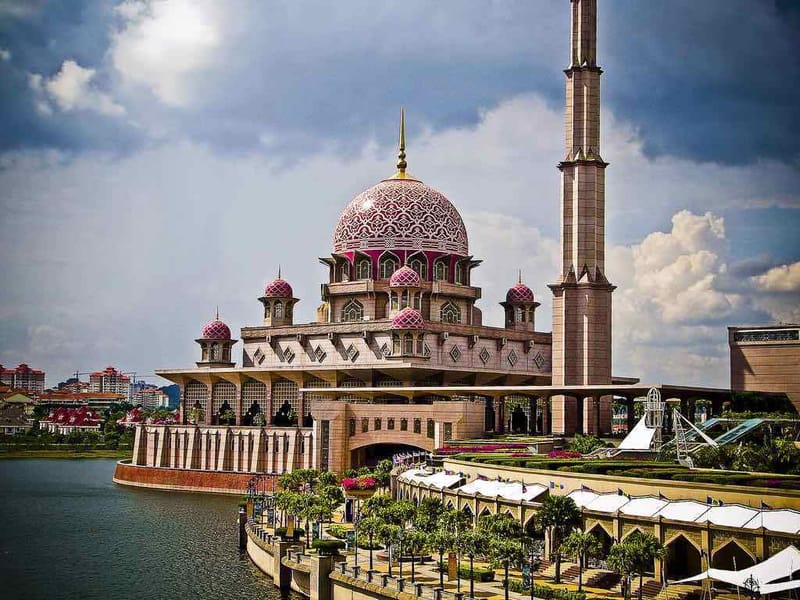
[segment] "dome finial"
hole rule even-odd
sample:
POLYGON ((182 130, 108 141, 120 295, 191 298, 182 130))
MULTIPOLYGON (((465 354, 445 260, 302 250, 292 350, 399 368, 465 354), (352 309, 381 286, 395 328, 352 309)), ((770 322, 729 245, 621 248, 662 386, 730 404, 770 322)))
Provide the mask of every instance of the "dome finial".
POLYGON ((277 279, 281 279, 281 265, 279 264, 277 279))
POLYGON ((218 321, 219 321, 219 311, 218 306, 217 304, 216 309, 215 320, 218 321))
POLYGON ((397 165, 398 173, 405 174, 407 166, 405 150, 405 131, 404 112, 404 108, 401 106, 400 115, 400 122, 399 145, 398 160, 397 165))
POLYGON ((519 269, 518 272, 518 284, 522 284, 521 269, 519 269))

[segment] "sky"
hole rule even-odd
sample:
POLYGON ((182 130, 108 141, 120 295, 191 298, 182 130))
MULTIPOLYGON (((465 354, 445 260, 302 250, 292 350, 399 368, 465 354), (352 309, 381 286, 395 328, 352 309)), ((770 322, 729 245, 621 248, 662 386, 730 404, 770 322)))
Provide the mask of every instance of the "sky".
MULTIPOLYGON (((316 259, 329 254, 337 217, 355 195, 394 172, 398 110, 405 106, 409 171, 450 198, 465 219, 473 255, 483 260, 472 281, 483 288, 484 323, 502 326, 501 302, 519 270, 542 304, 537 311, 537 330, 551 330, 551 296, 547 285, 558 277, 559 175, 555 165, 563 156, 564 69, 569 55, 567 0, 317 1, 228 0, 108 1, 0 0, 0 364, 26 363, 47 372, 47 384, 110 365, 162 385, 153 369, 192 366, 199 356, 194 340, 217 308, 232 330, 259 324, 262 307, 256 298, 280 268, 301 301, 296 308, 296 322, 313 320, 326 270, 316 259)), ((608 278, 615 284, 613 373, 649 382, 725 386, 730 382, 726 326, 800 321, 800 118, 800 5, 792 0, 599 0, 598 62, 602 67, 602 156, 611 163, 606 172, 608 278)))

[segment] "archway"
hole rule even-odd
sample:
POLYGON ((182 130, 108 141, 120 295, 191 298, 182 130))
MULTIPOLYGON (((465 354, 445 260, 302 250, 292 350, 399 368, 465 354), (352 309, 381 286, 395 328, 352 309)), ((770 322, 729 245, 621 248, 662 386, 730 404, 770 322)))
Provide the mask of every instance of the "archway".
POLYGON ((390 459, 396 454, 405 453, 417 453, 425 451, 418 447, 406 444, 394 443, 379 443, 362 446, 351 450, 351 455, 350 468, 357 468, 363 466, 376 466, 381 460, 390 459))
POLYGON ((666 569, 666 577, 671 580, 681 579, 695 575, 702 571, 700 551, 685 537, 680 535, 667 544, 666 569))
POLYGON ((613 543, 613 540, 606 530, 598 523, 593 526, 588 532, 597 538, 601 545, 602 550, 601 555, 602 557, 608 556, 609 551, 613 543))
POLYGON ((735 541, 731 540, 714 553, 712 559, 712 568, 728 570, 740 570, 754 566, 755 561, 750 554, 735 541))

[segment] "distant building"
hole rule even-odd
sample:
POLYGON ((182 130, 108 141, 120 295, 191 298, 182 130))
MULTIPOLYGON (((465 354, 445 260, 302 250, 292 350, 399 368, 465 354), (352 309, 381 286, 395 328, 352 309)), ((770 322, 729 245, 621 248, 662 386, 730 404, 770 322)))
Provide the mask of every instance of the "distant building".
POLYGON ((133 394, 132 403, 137 406, 140 405, 146 408, 168 408, 170 401, 169 396, 163 391, 155 385, 143 385, 135 387, 133 394))
POLYGON ((747 327, 729 327, 730 367, 730 385, 734 391, 753 391, 786 393, 796 408, 800 411, 800 331, 800 324, 747 327))
POLYGON ((94 372, 90 376, 89 392, 108 392, 123 395, 130 400, 131 395, 131 378, 111 366, 109 366, 103 370, 94 372))
POLYGON ((58 391, 77 393, 84 393, 90 391, 90 383, 85 381, 81 381, 76 377, 68 379, 64 382, 59 383, 57 387, 58 391))
POLYGON ((27 364, 23 363, 12 369, 8 369, 0 365, 0 383, 15 388, 37 393, 44 391, 45 387, 45 372, 37 369, 31 369, 27 364))
POLYGON ((19 390, 3 385, 0 389, 0 408, 13 405, 21 407, 23 411, 27 416, 32 416, 34 407, 39 404, 36 398, 32 393, 23 390, 19 390))
POLYGON ((55 391, 48 391, 39 395, 39 400, 41 405, 48 408, 67 407, 88 407, 97 410, 104 410, 112 404, 127 401, 127 395, 120 394, 109 392, 91 392, 75 393, 55 391))
POLYGON ((74 431, 100 431, 103 419, 99 413, 84 406, 77 408, 68 408, 62 407, 51 411, 45 419, 40 420, 39 427, 53 433, 68 434, 74 431))

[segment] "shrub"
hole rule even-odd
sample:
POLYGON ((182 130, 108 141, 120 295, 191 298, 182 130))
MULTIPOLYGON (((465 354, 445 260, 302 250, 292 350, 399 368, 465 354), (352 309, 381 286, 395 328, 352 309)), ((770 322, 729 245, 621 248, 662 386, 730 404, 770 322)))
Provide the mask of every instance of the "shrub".
POLYGON ((327 529, 328 534, 336 538, 341 539, 345 539, 347 536, 348 529, 341 525, 335 524, 331 524, 327 529))
MULTIPOLYGON (((584 592, 572 591, 565 589, 560 589, 552 588, 546 585, 534 584, 534 596, 540 600, 586 600, 586 595, 584 592)), ((509 589, 517 593, 526 594, 530 594, 530 586, 524 586, 521 580, 511 578, 507 581, 509 589)))
POLYGON ((325 556, 338 555, 340 550, 345 547, 345 543, 340 540, 329 540, 317 539, 312 542, 312 548, 316 549, 319 555, 325 556))
POLYGON ((287 532, 286 527, 280 527, 275 530, 275 535, 283 539, 289 539, 296 540, 305 535, 305 530, 301 528, 294 528, 294 534, 292 538, 287 538, 286 534, 287 532))

